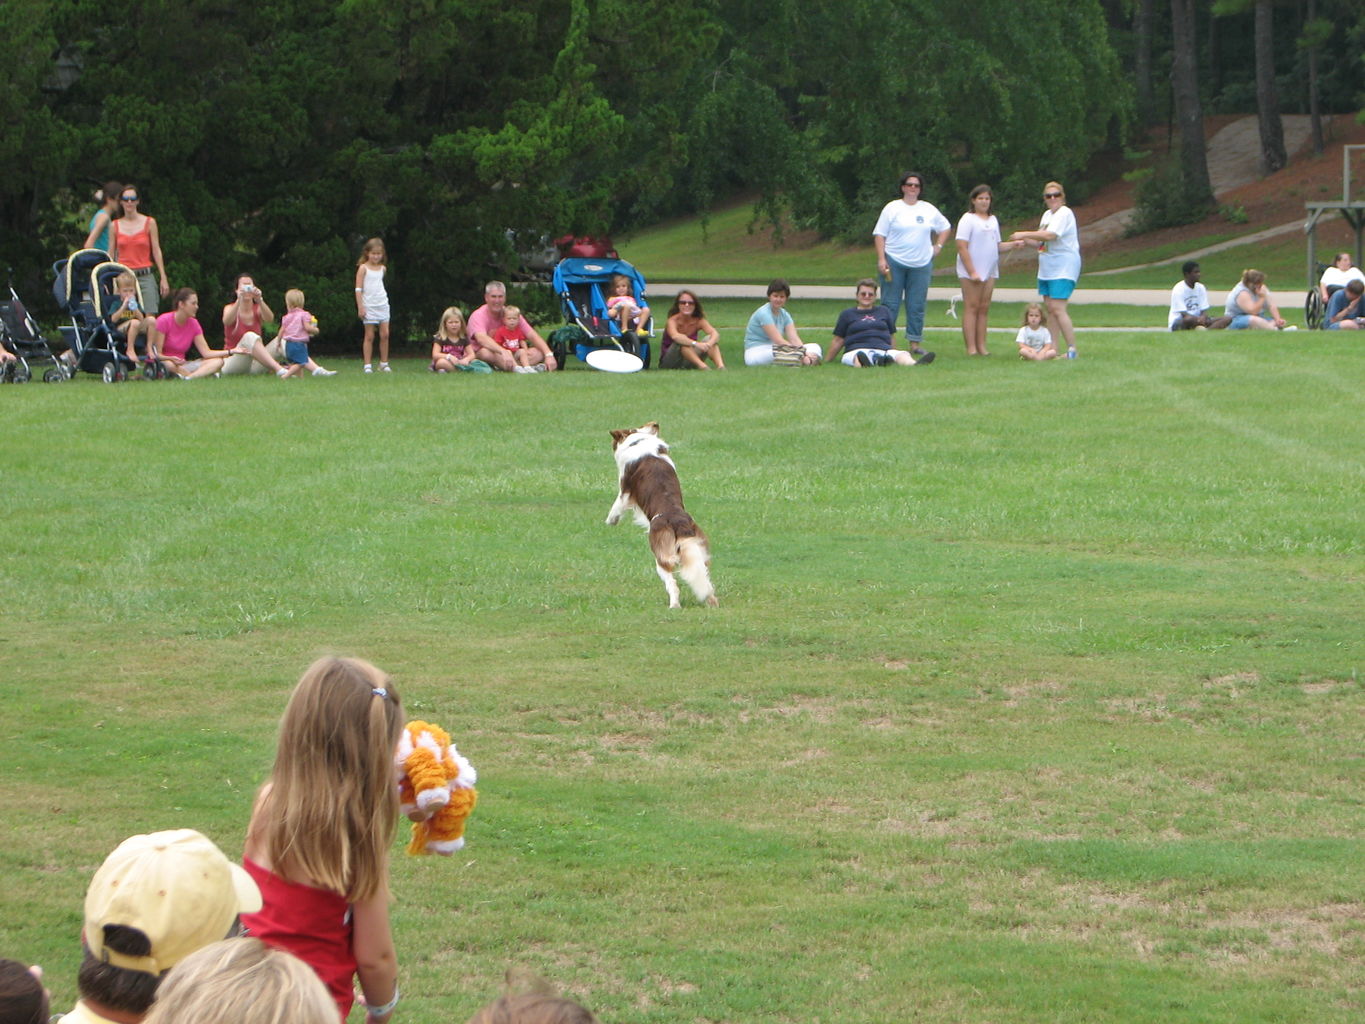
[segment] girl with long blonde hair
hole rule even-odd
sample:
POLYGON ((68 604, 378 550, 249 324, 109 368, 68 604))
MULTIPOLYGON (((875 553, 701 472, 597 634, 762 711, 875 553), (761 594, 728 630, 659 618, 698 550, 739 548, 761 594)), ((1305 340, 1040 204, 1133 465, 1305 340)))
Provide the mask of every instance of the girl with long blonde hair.
POLYGON ((345 1019, 354 999, 352 977, 358 975, 367 1007, 367 1024, 382 1024, 392 1013, 398 998, 396 954, 389 925, 388 854, 396 831, 399 807, 393 758, 404 721, 401 702, 388 677, 373 665, 360 659, 328 657, 313 662, 296 685, 281 722, 277 753, 272 773, 258 794, 244 849, 244 865, 262 891, 262 911, 242 917, 252 935, 295 954, 318 973, 345 1019))

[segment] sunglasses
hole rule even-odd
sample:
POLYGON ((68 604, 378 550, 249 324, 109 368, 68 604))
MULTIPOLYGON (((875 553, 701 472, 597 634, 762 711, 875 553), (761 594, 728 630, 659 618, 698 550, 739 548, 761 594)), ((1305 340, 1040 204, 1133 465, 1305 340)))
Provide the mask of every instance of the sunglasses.
POLYGON ((858 297, 875 297, 876 292, 868 291, 860 291, 856 293, 858 297))
POLYGON ((1061 198, 1063 193, 1058 192, 1048 192, 1043 194, 1044 199, 1061 198))
POLYGON ((135 202, 139 200, 139 197, 136 195, 124 195, 120 197, 122 201, 129 202, 135 202))
POLYGON ((686 299, 678 300, 678 306, 695 306, 695 300, 686 299))

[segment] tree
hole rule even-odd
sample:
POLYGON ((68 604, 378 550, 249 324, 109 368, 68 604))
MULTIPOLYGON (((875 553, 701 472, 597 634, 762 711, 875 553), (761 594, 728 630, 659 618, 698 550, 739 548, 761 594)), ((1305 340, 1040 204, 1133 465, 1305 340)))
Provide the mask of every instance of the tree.
POLYGON ((1170 0, 1173 34, 1172 88, 1180 139, 1179 154, 1180 178, 1186 203, 1193 207, 1211 208, 1215 202, 1208 168, 1204 134, 1202 101, 1199 87, 1197 33, 1195 13, 1195 0, 1170 0))
POLYGON ((1255 0, 1255 51, 1257 107, 1261 146, 1261 169, 1264 174, 1270 174, 1283 168, 1287 163, 1279 101, 1275 79, 1275 48, 1272 0, 1255 0))

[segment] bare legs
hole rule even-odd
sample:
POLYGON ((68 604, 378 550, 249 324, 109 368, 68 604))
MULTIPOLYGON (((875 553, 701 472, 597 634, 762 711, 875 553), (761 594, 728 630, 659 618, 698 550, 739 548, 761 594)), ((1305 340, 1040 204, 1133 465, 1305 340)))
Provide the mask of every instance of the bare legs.
POLYGON ((1049 317, 1049 323, 1055 326, 1060 333, 1068 349, 1075 348, 1074 326, 1067 310, 1068 300, 1049 297, 1045 297, 1045 302, 1049 317))
POLYGON ((983 282, 972 279, 959 278, 964 302, 963 314, 961 324, 967 355, 989 355, 987 344, 987 326, 988 314, 995 281, 991 279, 983 282))

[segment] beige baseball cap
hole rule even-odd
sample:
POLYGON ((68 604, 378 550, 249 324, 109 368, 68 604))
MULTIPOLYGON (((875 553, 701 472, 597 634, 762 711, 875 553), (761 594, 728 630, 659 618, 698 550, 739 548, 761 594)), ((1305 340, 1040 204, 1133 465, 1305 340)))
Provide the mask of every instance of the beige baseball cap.
POLYGON ((121 968, 159 975, 193 952, 228 935, 238 914, 261 910, 262 903, 258 886, 241 867, 230 862, 214 843, 196 830, 180 829, 132 836, 119 845, 106 859, 92 879, 85 900, 85 943, 95 958, 121 968), (139 929, 150 940, 151 952, 147 957, 124 954, 104 946, 104 927, 118 925, 139 929))

